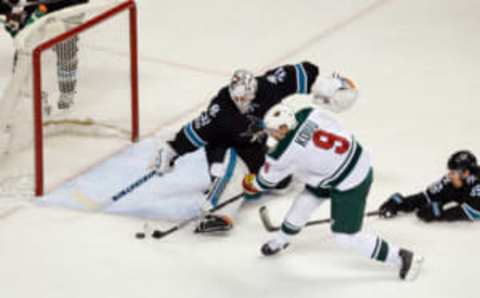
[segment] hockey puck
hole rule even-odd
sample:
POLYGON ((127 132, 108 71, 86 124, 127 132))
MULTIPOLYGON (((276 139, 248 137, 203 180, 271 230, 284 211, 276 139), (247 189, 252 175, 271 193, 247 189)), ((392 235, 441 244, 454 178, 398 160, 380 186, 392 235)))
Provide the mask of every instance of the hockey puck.
POLYGON ((137 232, 135 235, 136 238, 139 239, 144 239, 146 235, 144 234, 146 233, 141 232, 137 232))

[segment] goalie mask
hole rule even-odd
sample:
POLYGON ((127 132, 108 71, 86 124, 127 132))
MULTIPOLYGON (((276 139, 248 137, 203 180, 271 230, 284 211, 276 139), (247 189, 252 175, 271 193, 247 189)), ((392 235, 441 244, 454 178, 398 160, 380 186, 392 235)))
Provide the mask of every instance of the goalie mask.
POLYGON ((318 77, 313 86, 312 87, 312 92, 314 96, 314 102, 318 105, 335 113, 340 113, 347 110, 353 106, 358 97, 358 90, 354 82, 348 78, 342 77, 337 74, 333 74, 332 77, 318 77))
POLYGON ((257 81, 253 73, 249 71, 241 69, 235 71, 231 79, 229 86, 229 91, 231 99, 232 99, 241 113, 246 113, 251 102, 255 98, 257 90, 257 81))
POLYGON ((294 111, 288 106, 284 104, 277 104, 270 109, 266 114, 264 118, 264 123, 265 129, 268 135, 267 142, 267 146, 272 149, 275 148, 281 138, 283 138, 288 131, 295 129, 297 125, 297 122, 294 111))

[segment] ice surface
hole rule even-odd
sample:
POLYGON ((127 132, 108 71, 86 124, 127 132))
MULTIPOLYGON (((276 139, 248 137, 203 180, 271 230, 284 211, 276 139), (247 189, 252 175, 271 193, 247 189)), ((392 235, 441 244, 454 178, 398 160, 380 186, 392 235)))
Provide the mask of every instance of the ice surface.
MULTIPOLYGON (((418 190, 443 175, 447 156, 454 150, 467 147, 480 155, 480 141, 477 136, 480 86, 478 79, 480 44, 478 37, 480 3, 474 0, 454 1, 445 0, 313 1, 154 1, 140 0, 140 64, 143 129, 144 135, 165 127, 160 133, 170 133, 204 104, 228 78, 233 69, 240 66, 260 70, 277 63, 293 63, 306 59, 316 62, 326 71, 337 70, 353 77, 361 88, 362 99, 352 110, 339 116, 370 151, 374 160, 376 178, 367 208, 372 210, 393 191, 409 193, 418 190)), ((258 247, 270 237, 261 227, 257 214, 258 202, 244 207, 234 230, 228 237, 208 237, 193 235, 188 228, 160 241, 134 239, 132 235, 142 227, 143 220, 137 218, 26 205, 10 211, 8 217, 0 218, 0 297, 9 297, 239 297, 351 297, 360 295, 374 297, 478 297, 476 284, 480 270, 480 225, 468 223, 426 225, 410 216, 391 221, 367 219, 365 229, 377 232, 393 242, 414 249, 426 257, 424 269, 416 283, 400 283, 394 270, 336 249, 330 239, 327 226, 305 229, 288 250, 278 257, 262 258, 258 247)), ((61 179, 68 173, 81 171, 91 162, 124 146, 125 142, 101 139, 91 141, 67 166, 59 164, 49 173, 52 180, 61 179)), ((72 159, 72 152, 80 143, 77 137, 48 140, 48 154, 54 154, 58 160, 72 159)), ((0 34, 0 88, 4 88, 10 71, 11 43, 7 34, 0 34)), ((288 198, 267 201, 274 220, 278 223, 291 202, 288 198)), ((0 166, 22 168, 29 164, 21 160, 32 152, 23 152, 21 156, 0 166)), ((314 217, 328 217, 328 206, 324 206, 314 217)))

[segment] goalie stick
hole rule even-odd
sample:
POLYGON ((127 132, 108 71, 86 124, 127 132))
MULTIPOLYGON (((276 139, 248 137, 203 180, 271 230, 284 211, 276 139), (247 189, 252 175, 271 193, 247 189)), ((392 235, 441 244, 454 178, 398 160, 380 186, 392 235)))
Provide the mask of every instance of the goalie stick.
POLYGON ((135 181, 106 200, 103 200, 103 202, 99 202, 88 196, 82 192, 78 190, 74 190, 71 194, 71 198, 84 207, 88 210, 97 212, 103 210, 119 200, 125 196, 129 194, 142 185, 148 181, 157 174, 155 170, 152 170, 147 173, 135 181))
POLYGON ((186 226, 192 222, 202 218, 207 215, 216 211, 242 198, 244 195, 244 193, 241 193, 221 203, 214 207, 213 207, 206 211, 204 211, 199 214, 184 220, 172 227, 166 230, 162 230, 156 229, 149 233, 148 232, 149 231, 139 232, 135 235, 137 239, 141 239, 145 238, 147 232, 152 238, 160 239, 186 226))
POLYGON ((111 197, 112 202, 113 201, 117 201, 119 200, 126 195, 130 193, 134 190, 148 181, 157 174, 155 170, 152 170, 148 172, 148 173, 141 177, 137 180, 124 189, 120 191, 116 194, 111 197))
MULTIPOLYGON (((264 227, 268 232, 273 232, 281 230, 281 226, 275 225, 272 223, 268 210, 266 206, 262 206, 259 210, 260 218, 264 227)), ((331 218, 326 218, 328 219, 325 219, 309 221, 305 224, 305 226, 309 226, 323 224, 332 222, 331 218)), ((365 216, 367 217, 379 215, 379 210, 374 210, 376 211, 371 211, 366 213, 365 216)))

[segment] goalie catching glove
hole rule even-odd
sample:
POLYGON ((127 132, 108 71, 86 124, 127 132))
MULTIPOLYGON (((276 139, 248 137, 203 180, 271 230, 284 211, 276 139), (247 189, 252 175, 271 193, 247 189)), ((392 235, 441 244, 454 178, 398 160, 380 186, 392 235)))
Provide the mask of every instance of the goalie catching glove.
POLYGON ((358 89, 355 83, 349 78, 341 76, 338 73, 334 73, 329 77, 318 76, 312 87, 313 101, 320 106, 335 113, 340 113, 349 109, 354 105, 358 97, 358 89))

